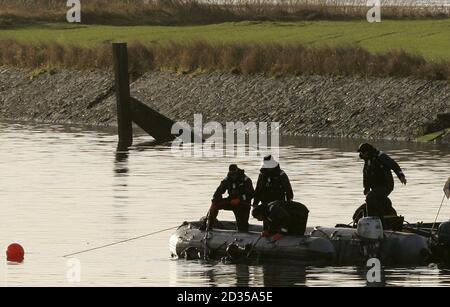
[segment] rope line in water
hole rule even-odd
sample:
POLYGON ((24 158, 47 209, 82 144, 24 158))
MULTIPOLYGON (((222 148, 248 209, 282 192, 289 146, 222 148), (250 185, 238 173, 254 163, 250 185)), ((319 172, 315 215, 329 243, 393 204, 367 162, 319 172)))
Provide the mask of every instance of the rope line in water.
POLYGON ((432 225, 432 227, 430 233, 431 235, 433 231, 439 215, 445 199, 446 195, 444 193, 444 195, 439 208, 438 211, 438 212, 434 221, 432 225))
POLYGON ((178 228, 179 226, 169 228, 165 229, 155 232, 147 234, 132 238, 112 243, 97 247, 92 248, 69 254, 63 256, 61 257, 65 258, 85 253, 92 251, 97 250, 116 245, 140 239, 154 235, 161 233, 178 228))

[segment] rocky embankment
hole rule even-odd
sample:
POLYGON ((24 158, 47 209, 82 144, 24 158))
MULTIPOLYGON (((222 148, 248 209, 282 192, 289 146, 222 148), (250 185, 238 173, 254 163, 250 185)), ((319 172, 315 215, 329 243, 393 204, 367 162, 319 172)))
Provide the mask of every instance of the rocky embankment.
MULTIPOLYGON (((446 81, 436 81, 405 79, 345 78, 318 76, 306 76, 275 78, 222 74, 179 75, 168 72, 150 72, 132 84, 132 95, 172 119, 192 121, 195 113, 202 113, 205 121, 215 120, 220 122, 233 121, 279 121, 282 125, 282 135, 307 135, 341 137, 360 137, 374 139, 415 139, 420 126, 436 117, 437 113, 450 113, 450 83, 446 81)), ((59 70, 37 74, 20 68, 0 67, 0 119, 35 121, 57 123, 71 123, 91 125, 115 125, 115 103, 112 73, 101 71, 87 71, 59 70)))

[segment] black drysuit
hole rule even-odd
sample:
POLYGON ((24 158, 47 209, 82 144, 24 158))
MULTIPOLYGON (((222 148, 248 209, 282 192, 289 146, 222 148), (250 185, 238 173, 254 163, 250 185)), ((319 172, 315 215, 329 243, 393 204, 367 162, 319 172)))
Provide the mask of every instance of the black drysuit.
POLYGON ((216 220, 219 210, 226 210, 233 211, 236 219, 237 227, 238 231, 243 232, 247 232, 249 228, 249 222, 248 224, 251 202, 254 196, 254 190, 252 182, 250 178, 246 176, 243 170, 239 170, 239 175, 234 179, 230 174, 222 181, 214 194, 212 203, 209 214, 209 221, 211 226, 216 220), (239 204, 233 205, 232 201, 238 199, 239 199, 239 204), (224 199, 222 195, 228 192, 228 197, 224 199))
POLYGON ((304 205, 296 202, 276 201, 268 204, 264 214, 264 224, 265 230, 272 234, 275 233, 280 233, 288 235, 304 235, 306 227, 309 211, 304 205))
POLYGON ((262 168, 259 175, 255 191, 255 197, 253 205, 255 207, 261 202, 264 206, 274 201, 287 201, 292 200, 294 196, 291 184, 289 179, 286 173, 278 166, 274 168, 262 168))
POLYGON ((390 214, 390 212, 395 212, 392 207, 392 203, 388 197, 394 189, 394 180, 391 171, 394 171, 399 178, 403 178, 404 175, 399 165, 391 158, 386 154, 382 152, 378 152, 375 156, 365 161, 363 172, 363 177, 364 189, 366 196, 366 202, 369 216, 377 216, 381 217, 390 214))

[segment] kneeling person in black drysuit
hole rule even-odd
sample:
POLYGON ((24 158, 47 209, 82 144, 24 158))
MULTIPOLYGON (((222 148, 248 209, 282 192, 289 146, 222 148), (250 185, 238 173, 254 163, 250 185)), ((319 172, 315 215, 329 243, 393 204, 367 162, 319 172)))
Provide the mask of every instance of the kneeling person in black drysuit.
POLYGON ((391 170, 392 172, 393 170, 401 182, 406 186, 407 180, 402 170, 396 161, 395 161, 386 154, 369 144, 365 143, 359 146, 360 158, 364 160, 363 178, 364 190, 364 194, 366 195, 367 213, 368 216, 377 216, 381 218, 386 215, 396 213, 392 206, 392 203, 388 197, 394 189, 394 181, 391 170))
POLYGON ((250 213, 251 201, 254 195, 254 190, 252 182, 250 178, 246 176, 244 170, 237 168, 239 167, 235 164, 230 165, 227 177, 222 181, 214 194, 211 207, 210 208, 208 216, 208 222, 210 229, 215 225, 219 210, 226 210, 233 211, 236 219, 237 229, 240 232, 248 232, 249 226, 248 222, 250 213), (228 197, 223 199, 223 195, 228 191, 228 197))
POLYGON ((262 234, 263 237, 276 234, 279 239, 281 234, 288 235, 304 235, 306 227, 309 211, 303 204, 291 201, 276 201, 266 205, 261 205, 253 209, 252 213, 253 217, 260 221, 264 221, 264 231, 262 234))

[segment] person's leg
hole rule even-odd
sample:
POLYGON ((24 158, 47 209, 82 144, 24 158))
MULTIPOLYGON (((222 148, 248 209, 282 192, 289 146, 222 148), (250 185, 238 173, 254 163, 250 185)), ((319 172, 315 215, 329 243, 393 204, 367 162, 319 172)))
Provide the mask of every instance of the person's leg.
POLYGON ((217 218, 219 212, 219 208, 213 204, 212 204, 209 210, 208 216, 207 218, 207 222, 209 226, 209 229, 212 229, 215 224, 216 224, 217 218))
POLYGON ((371 216, 378 217, 382 218, 383 214, 383 204, 382 199, 383 201, 383 195, 379 190, 375 189, 374 189, 368 193, 366 197, 367 211, 368 216, 371 216))
POLYGON ((290 203, 289 207, 289 211, 292 218, 290 223, 292 226, 288 229, 295 235, 304 235, 305 232, 308 219, 309 212, 308 208, 304 205, 300 203, 290 203), (292 227, 292 232, 291 230, 292 227))
MULTIPOLYGON (((269 231, 269 227, 270 228, 266 220, 264 218, 263 225, 263 231, 269 231)), ((266 202, 262 202, 260 206, 266 206, 269 204, 266 202)))
POLYGON ((209 222, 210 228, 214 227, 217 223, 217 217, 220 210, 230 210, 231 205, 228 199, 223 199, 225 200, 217 201, 212 203, 209 212, 208 220, 209 222))
POLYGON ((303 215, 299 215, 297 218, 297 222, 296 224, 298 225, 296 229, 296 235, 304 235, 306 231, 306 229, 308 218, 308 213, 304 213, 303 215))
POLYGON ((248 232, 249 230, 249 220, 250 210, 251 208, 249 204, 246 204, 242 203, 232 209, 236 219, 237 229, 240 232, 248 232))
POLYGON ((385 188, 378 188, 380 189, 376 189, 376 192, 379 204, 380 204, 380 208, 382 216, 389 215, 390 215, 390 208, 392 208, 392 203, 388 196, 393 191, 385 188))
POLYGON ((383 213, 385 216, 388 215, 397 215, 397 213, 395 209, 393 207, 392 201, 390 200, 389 195, 391 194, 392 190, 386 189, 383 192, 382 190, 382 195, 384 198, 384 202, 383 213))
POLYGON ((393 207, 392 202, 389 197, 386 197, 384 204, 383 212, 385 216, 388 215, 393 216, 397 216, 397 212, 396 211, 393 207))
POLYGON ((367 195, 366 200, 368 207, 368 216, 379 216, 381 219, 384 215, 389 214, 389 207, 392 207, 392 203, 388 197, 392 191, 388 189, 384 188, 375 188, 367 195))

